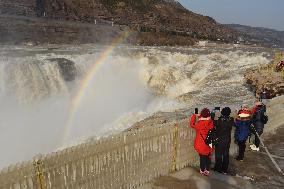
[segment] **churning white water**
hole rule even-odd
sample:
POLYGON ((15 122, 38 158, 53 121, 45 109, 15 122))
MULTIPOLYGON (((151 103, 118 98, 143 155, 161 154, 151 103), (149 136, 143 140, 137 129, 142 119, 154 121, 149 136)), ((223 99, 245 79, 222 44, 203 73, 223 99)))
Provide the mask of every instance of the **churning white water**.
POLYGON ((71 122, 67 125, 70 109, 71 100, 78 97, 78 91, 88 72, 98 60, 98 57, 105 47, 94 47, 85 45, 79 48, 69 47, 60 47, 52 49, 40 48, 27 49, 19 47, 1 47, 0 62, 0 146, 1 153, 0 160, 0 167, 23 160, 29 159, 39 153, 48 153, 64 146, 75 144, 89 137, 98 137, 116 132, 120 132, 129 127, 134 123, 158 111, 171 111, 181 108, 187 108, 196 106, 233 105, 252 102, 253 94, 243 85, 243 74, 245 70, 269 62, 268 53, 264 49, 248 50, 220 49, 161 48, 121 47, 107 57, 89 81, 77 106, 71 122))

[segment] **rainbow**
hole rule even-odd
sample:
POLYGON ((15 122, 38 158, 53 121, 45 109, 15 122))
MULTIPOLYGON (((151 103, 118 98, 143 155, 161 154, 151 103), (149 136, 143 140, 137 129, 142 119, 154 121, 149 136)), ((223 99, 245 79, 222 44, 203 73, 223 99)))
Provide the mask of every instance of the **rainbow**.
POLYGON ((108 57, 114 51, 116 47, 129 37, 130 33, 129 31, 125 31, 121 33, 118 36, 113 39, 111 45, 108 46, 99 56, 95 63, 89 70, 85 77, 80 83, 79 88, 77 92, 71 100, 67 117, 64 127, 63 131, 63 135, 61 145, 62 147, 66 143, 69 137, 74 117, 81 102, 85 94, 85 92, 96 73, 100 68, 108 57))

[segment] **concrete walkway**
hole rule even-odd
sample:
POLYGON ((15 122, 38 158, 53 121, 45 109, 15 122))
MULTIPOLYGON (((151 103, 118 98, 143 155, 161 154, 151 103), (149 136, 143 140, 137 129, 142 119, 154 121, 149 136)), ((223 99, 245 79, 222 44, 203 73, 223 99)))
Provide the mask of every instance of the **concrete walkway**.
MULTIPOLYGON (((200 175, 197 168, 186 168, 167 176, 163 176, 137 189, 261 189, 270 188, 277 189, 282 189, 284 185, 284 179, 277 171, 262 148, 259 153, 251 151, 247 145, 244 162, 239 162, 231 158, 230 169, 230 173, 236 176, 225 175, 213 172, 212 170, 210 177, 200 175)), ((269 117, 269 121, 264 130, 265 134, 263 136, 265 144, 273 155, 280 157, 284 157, 284 96, 280 96, 270 101, 267 107, 267 113, 269 117)), ((284 160, 278 157, 277 161, 282 169, 284 170, 284 160)))
POLYGON ((210 176, 208 177, 200 175, 197 168, 186 168, 179 171, 168 176, 163 176, 158 179, 139 188, 140 189, 250 189, 254 188, 250 181, 251 178, 247 177, 242 178, 240 177, 234 177, 212 172, 210 176))

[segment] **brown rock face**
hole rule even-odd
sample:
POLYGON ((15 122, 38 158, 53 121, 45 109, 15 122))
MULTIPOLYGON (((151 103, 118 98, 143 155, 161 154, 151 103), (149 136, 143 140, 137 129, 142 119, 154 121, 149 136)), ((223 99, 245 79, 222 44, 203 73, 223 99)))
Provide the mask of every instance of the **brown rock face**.
POLYGON ((255 92, 256 96, 259 97, 261 93, 265 90, 267 93, 269 98, 271 98, 282 95, 284 94, 284 74, 282 73, 275 72, 272 67, 268 67, 266 68, 262 68, 264 69, 250 71, 246 73, 245 78, 247 82, 252 88, 255 92))
POLYGON ((68 1, 70 0, 45 0, 45 6, 44 10, 47 17, 60 19, 75 20, 86 22, 94 22, 95 19, 102 19, 112 21, 117 24, 128 25, 137 30, 143 32, 160 32, 167 33, 172 35, 187 36, 194 38, 228 41, 232 41, 237 38, 237 34, 232 30, 219 24, 213 19, 209 17, 199 15, 187 10, 177 3, 169 1, 157 0, 92 0, 68 1))
POLYGON ((5 14, 27 16, 34 16, 59 20, 64 20, 82 22, 91 24, 104 22, 110 25, 113 23, 117 25, 127 25, 133 30, 140 33, 137 38, 133 43, 149 45, 153 44, 162 45, 187 45, 192 44, 199 39, 213 40, 227 42, 233 42, 241 35, 233 30, 219 24, 212 18, 196 14, 184 8, 178 3, 174 1, 164 0, 77 0, 16 0, 12 1, 8 0, 1 0, 0 5, 0 13, 5 14))

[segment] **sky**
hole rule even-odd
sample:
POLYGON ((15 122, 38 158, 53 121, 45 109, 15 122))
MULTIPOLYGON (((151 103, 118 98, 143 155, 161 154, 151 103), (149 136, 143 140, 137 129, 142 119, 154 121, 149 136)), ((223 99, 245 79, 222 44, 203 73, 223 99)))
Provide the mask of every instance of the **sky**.
POLYGON ((277 30, 284 31, 284 0, 178 0, 182 5, 193 12, 212 17, 220 23, 225 24, 239 24, 260 27, 272 28, 277 30))

